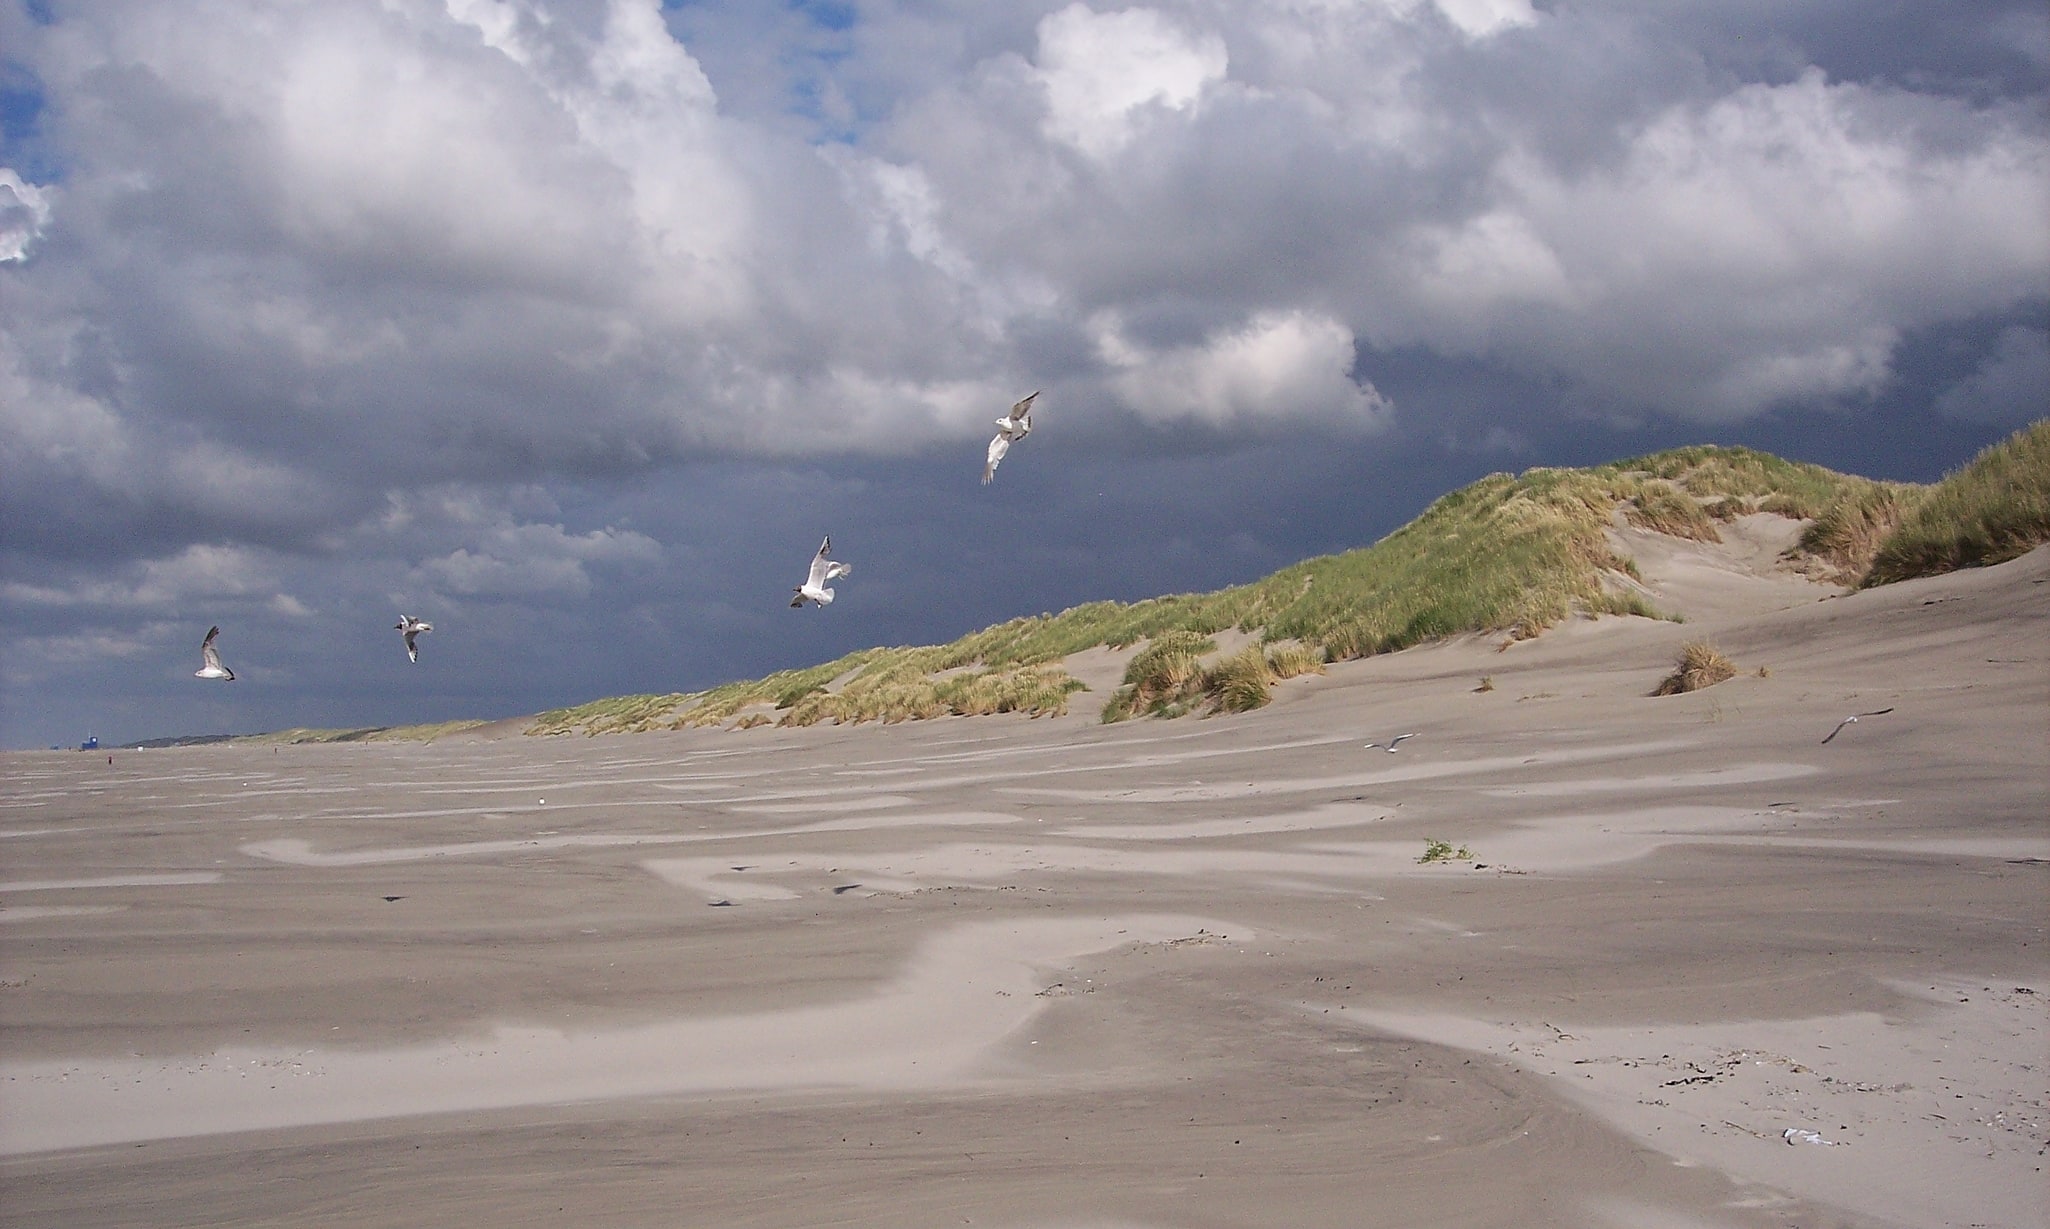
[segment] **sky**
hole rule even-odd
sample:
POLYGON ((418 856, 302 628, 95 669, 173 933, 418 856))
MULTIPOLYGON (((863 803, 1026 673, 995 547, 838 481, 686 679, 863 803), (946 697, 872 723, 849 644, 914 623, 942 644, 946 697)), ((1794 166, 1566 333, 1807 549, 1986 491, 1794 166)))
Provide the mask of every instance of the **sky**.
POLYGON ((2050 11, 2037 0, 1679 0, 1659 5, 1488 0, 1010 0, 700 0, 0 0, 0 745, 510 717, 614 694, 697 689, 878 645, 940 643, 1004 618, 1245 582, 1304 557, 1370 544, 1452 489, 1493 471, 1602 462, 1687 443, 1742 444, 1872 477, 1932 481, 2050 408, 2050 11), (853 570, 826 609, 786 605, 824 535, 853 570), (993 419, 1036 388, 1035 431, 980 485, 993 419), (195 680, 201 636, 216 623, 233 684, 195 680), (403 612, 433 622, 412 665, 393 626, 403 612))

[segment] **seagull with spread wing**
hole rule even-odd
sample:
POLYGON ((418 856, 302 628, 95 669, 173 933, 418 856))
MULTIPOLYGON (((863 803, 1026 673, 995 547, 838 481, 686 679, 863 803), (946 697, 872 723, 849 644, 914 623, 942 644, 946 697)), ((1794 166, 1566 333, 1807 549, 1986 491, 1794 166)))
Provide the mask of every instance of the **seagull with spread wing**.
POLYGON ((807 580, 800 586, 794 588, 794 597, 789 606, 796 608, 802 607, 807 599, 821 606, 829 605, 834 599, 835 591, 825 585, 827 581, 851 574, 851 565, 829 559, 831 540, 828 534, 812 561, 807 580))
POLYGON ((402 613, 399 622, 394 628, 402 633, 406 650, 410 661, 417 665, 418 659, 416 638, 420 633, 433 631, 433 624, 402 613))
POLYGON ((1842 721, 1821 741, 1826 744, 1835 738, 1843 729, 1865 717, 1873 717, 1890 713, 1895 710, 1890 706, 1883 709, 1849 716, 1842 721))
POLYGON ((234 681, 236 677, 233 672, 224 666, 215 645, 220 630, 217 625, 210 628, 203 640, 201 648, 203 661, 203 667, 195 673, 195 677, 208 680, 234 681))
POLYGON ((1013 405, 1008 415, 995 421, 1000 430, 988 446, 985 468, 981 480, 985 485, 991 482, 997 467, 1013 443, 1022 440, 1032 430, 1031 411, 1032 403, 1040 393, 1036 390, 1013 405))

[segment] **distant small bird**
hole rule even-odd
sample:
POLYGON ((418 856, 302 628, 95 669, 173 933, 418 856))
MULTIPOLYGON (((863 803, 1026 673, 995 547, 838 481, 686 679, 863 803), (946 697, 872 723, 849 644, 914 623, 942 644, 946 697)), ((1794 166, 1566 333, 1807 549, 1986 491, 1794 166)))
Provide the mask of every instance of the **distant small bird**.
POLYGON ((410 661, 416 664, 418 660, 416 638, 418 634, 434 630, 432 624, 402 613, 395 629, 402 633, 406 650, 410 661))
POLYGON ((1870 717, 1888 714, 1895 710, 1892 707, 1858 714, 1847 717, 1842 721, 1821 742, 1826 744, 1835 738, 1845 727, 1858 721, 1863 717, 1870 717))
MULTIPOLYGON (((1402 741, 1416 736, 1414 732, 1397 735, 1384 746, 1389 753, 1394 753, 1398 744, 1402 741)), ((1363 745, 1367 749, 1371 749, 1385 745, 1377 742, 1371 742, 1363 745)))
POLYGON ((851 574, 851 565, 828 559, 832 540, 828 534, 812 561, 806 583, 793 589, 795 596, 789 605, 793 608, 800 608, 807 599, 822 607, 834 601, 835 591, 825 586, 827 581, 851 574))
POLYGON ((220 630, 217 625, 210 628, 203 640, 201 648, 203 660, 203 667, 195 673, 195 677, 210 680, 235 681, 236 675, 223 665, 217 650, 214 646, 220 630))
POLYGON ((985 468, 981 480, 986 485, 993 480, 994 472, 1012 444, 1025 438, 1032 430, 1031 405, 1040 392, 1036 391, 1015 403, 1007 416, 995 421, 1000 430, 988 446, 985 468))

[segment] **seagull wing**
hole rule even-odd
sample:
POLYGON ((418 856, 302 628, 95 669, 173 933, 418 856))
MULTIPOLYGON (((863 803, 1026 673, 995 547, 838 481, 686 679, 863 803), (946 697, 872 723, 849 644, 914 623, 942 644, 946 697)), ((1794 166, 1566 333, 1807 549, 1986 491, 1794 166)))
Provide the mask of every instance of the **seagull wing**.
POLYGON ((1017 402, 1012 406, 1008 416, 1011 421, 1015 423, 1029 419, 1032 403, 1040 393, 1037 389, 1034 392, 1017 402))
POLYGON ((827 536, 811 562, 806 586, 814 589, 822 585, 829 576, 829 572, 832 565, 828 557, 830 546, 830 536, 827 536))
POLYGON ((202 643, 203 668, 199 673, 201 677, 212 677, 234 682, 235 678, 233 671, 225 668, 214 645, 219 632, 218 625, 210 628, 202 643))
POLYGON ((418 632, 422 628, 410 628, 404 632, 404 641, 409 660, 417 664, 417 648, 416 639, 418 632))
POLYGON ((1888 714, 1895 710, 1890 706, 1883 709, 1852 715, 1841 721, 1821 743, 1826 744, 1832 740, 1848 725, 1855 723, 1863 717, 1871 717, 1888 714))
POLYGON ((986 485, 993 480, 994 472, 1010 447, 1011 439, 1008 433, 1000 433, 991 440, 988 448, 985 467, 981 482, 986 485))
POLYGON ((851 574, 851 565, 836 561, 829 561, 824 579, 830 580, 851 574))

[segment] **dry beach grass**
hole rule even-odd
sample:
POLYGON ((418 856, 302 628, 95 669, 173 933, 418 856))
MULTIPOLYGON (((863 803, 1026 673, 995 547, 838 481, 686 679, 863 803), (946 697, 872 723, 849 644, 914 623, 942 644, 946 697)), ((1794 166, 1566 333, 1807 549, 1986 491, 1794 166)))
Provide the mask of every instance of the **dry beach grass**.
POLYGON ((1737 667, 1718 649, 1706 641, 1694 640, 1681 645, 1673 673, 1662 680, 1651 694, 1658 696, 1685 694, 1726 681, 1735 676, 1737 667))
POLYGON ((1270 702, 1246 714, 1100 725, 1095 710, 1131 662, 1092 659, 1069 715, 535 739, 487 727, 434 740, 7 755, 0 809, 0 1211, 9 1225, 1002 1225, 1013 1229, 1262 1226, 2041 1226, 2050 1125, 2050 778, 2041 726, 2050 702, 2050 549, 1988 568, 1846 593, 1774 566, 1794 521, 1742 506, 1683 540, 1634 524, 1603 528, 1605 548, 1628 552, 1645 600, 1688 621, 1578 617, 1534 638, 1466 635, 1265 682, 1270 702), (1671 698, 1646 694, 1691 639, 1770 670, 1671 698), (1846 713, 1893 708, 1818 745, 1846 713), (1394 754, 1362 745, 1414 730, 1394 754))

